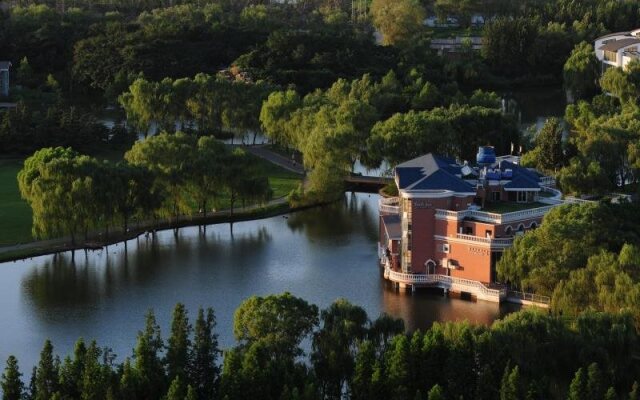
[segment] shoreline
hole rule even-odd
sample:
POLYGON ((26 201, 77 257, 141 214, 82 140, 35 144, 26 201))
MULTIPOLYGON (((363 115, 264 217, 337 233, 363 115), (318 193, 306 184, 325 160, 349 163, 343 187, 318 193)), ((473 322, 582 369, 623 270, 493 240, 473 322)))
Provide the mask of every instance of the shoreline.
POLYGON ((122 243, 136 238, 148 232, 170 230, 198 226, 251 221, 287 214, 327 205, 340 200, 318 202, 310 204, 292 207, 284 197, 264 206, 255 206, 237 210, 231 215, 229 210, 223 210, 206 217, 198 216, 185 219, 160 221, 153 226, 147 225, 135 228, 130 227, 129 232, 125 233, 114 231, 107 239, 101 238, 101 234, 91 236, 88 240, 72 245, 64 238, 57 238, 6 246, 5 248, 17 247, 16 249, 4 251, 0 248, 0 264, 24 260, 30 258, 76 250, 97 250, 112 245, 122 243))

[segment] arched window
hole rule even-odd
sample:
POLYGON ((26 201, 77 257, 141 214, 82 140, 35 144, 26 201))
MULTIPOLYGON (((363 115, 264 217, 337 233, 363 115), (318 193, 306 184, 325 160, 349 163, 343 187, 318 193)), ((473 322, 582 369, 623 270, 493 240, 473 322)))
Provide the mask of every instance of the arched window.
POLYGON ((429 274, 435 274, 436 263, 432 260, 428 260, 425 264, 426 268, 426 273, 429 274))
POLYGON ((538 227, 536 222, 532 222, 529 227, 531 229, 536 229, 538 227))
POLYGON ((509 236, 513 234, 513 230, 512 230, 511 226, 507 226, 509 227, 506 227, 505 231, 505 235, 508 235, 509 236))
POLYGON ((524 224, 519 224, 518 227, 517 231, 520 232, 524 232, 525 228, 524 224))

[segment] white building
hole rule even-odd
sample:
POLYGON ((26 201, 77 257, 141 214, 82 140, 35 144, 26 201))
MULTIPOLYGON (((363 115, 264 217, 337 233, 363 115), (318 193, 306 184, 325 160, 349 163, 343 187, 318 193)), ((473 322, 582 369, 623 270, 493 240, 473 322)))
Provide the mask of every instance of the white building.
POLYGON ((616 67, 625 68, 630 61, 636 59, 640 59, 640 28, 629 32, 620 32, 610 34, 597 38, 594 44, 595 53, 602 66, 602 72, 613 66, 616 67))

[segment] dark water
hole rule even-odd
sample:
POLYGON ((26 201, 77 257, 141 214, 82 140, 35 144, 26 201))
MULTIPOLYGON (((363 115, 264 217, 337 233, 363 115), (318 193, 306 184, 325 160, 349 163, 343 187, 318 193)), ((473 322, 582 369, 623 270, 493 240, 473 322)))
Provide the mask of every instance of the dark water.
POLYGON ((44 340, 49 337, 60 354, 69 353, 76 338, 96 339, 100 345, 112 347, 120 360, 131 353, 137 331, 143 327, 145 311, 154 308, 164 334, 168 328, 171 311, 176 302, 184 302, 194 316, 198 306, 214 306, 218 320, 218 330, 223 348, 233 345, 232 326, 233 313, 243 299, 255 294, 266 295, 288 291, 324 308, 342 296, 365 308, 371 318, 383 312, 404 318, 409 329, 426 328, 435 321, 464 320, 487 324, 509 310, 492 303, 476 303, 444 298, 434 293, 396 293, 382 280, 376 261, 377 195, 347 194, 343 202, 332 206, 261 220, 234 224, 232 235, 228 224, 209 226, 204 237, 197 227, 182 229, 176 238, 172 232, 159 232, 155 241, 143 237, 128 242, 126 253, 124 244, 109 247, 108 251, 76 252, 75 265, 68 254, 41 257, 12 263, 0 264, 0 359, 3 363, 10 353, 18 357, 24 371, 36 362, 44 340))

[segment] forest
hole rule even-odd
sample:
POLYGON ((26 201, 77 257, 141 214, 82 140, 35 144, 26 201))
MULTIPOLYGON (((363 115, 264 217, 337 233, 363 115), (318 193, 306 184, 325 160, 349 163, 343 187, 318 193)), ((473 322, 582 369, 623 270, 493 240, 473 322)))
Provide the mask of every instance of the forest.
POLYGON ((144 328, 138 333, 132 355, 120 362, 109 348, 79 339, 72 354, 59 358, 49 340, 44 345, 38 365, 34 367, 28 385, 23 384, 17 358, 10 355, 0 381, 5 399, 165 399, 169 400, 216 399, 409 399, 568 399, 573 400, 638 399, 638 363, 634 360, 640 343, 631 315, 588 312, 576 318, 567 319, 532 310, 512 314, 488 327, 461 322, 437 323, 427 330, 404 333, 403 321, 382 315, 372 321, 362 308, 340 298, 324 310, 288 293, 263 297, 254 296, 245 300, 235 312, 233 330, 237 345, 222 352, 218 344, 214 310, 200 308, 192 326, 186 307, 180 303, 175 306, 167 338, 163 338, 152 309, 146 315, 144 328))

